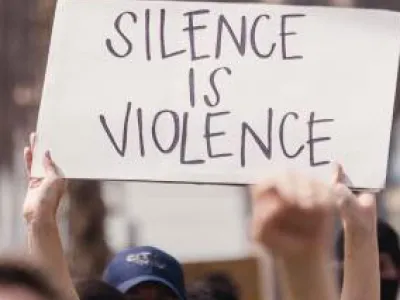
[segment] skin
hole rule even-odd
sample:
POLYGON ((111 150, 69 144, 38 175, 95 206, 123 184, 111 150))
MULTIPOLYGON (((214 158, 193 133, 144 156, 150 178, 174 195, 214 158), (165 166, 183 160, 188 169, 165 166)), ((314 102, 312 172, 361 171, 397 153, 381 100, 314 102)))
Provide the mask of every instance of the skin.
POLYGON ((341 300, 380 300, 380 285, 379 262, 379 255, 377 235, 377 215, 376 200, 374 195, 370 193, 363 193, 356 195, 353 193, 343 184, 345 176, 343 169, 340 165, 336 165, 333 183, 333 187, 337 196, 337 203, 344 230, 344 242, 345 246, 343 287, 342 289, 341 300))
POLYGON ((0 285, 0 300, 49 300, 27 289, 15 286, 4 285, 0 285))
POLYGON ((266 250, 270 250, 275 257, 281 282, 282 291, 285 299, 308 300, 335 300, 339 299, 335 282, 335 277, 329 265, 332 258, 331 254, 333 235, 335 202, 336 196, 332 188, 319 182, 314 181, 301 176, 288 174, 282 177, 273 179, 253 187, 251 191, 253 212, 252 223, 252 233, 254 240, 266 250))
MULTIPOLYGON (((379 256, 377 252, 376 229, 376 209, 374 195, 364 194, 356 197, 341 182, 343 170, 339 169, 332 189, 319 183, 308 180, 303 177, 287 176, 279 179, 267 181, 252 188, 253 208, 254 213, 252 227, 254 239, 266 249, 270 249, 276 256, 280 275, 283 281, 284 291, 288 298, 305 299, 337 299, 334 284, 334 277, 326 267, 331 259, 329 241, 332 237, 333 227, 333 202, 339 207, 345 231, 345 240, 344 285, 341 300, 371 299, 369 300, 379 300, 379 256), (357 252, 356 256, 351 254, 357 252)), ((28 246, 32 257, 46 267, 51 277, 58 278, 59 289, 64 291, 66 299, 78 300, 63 253, 56 220, 56 215, 66 184, 47 151, 43 160, 46 176, 42 179, 31 178, 30 174, 34 145, 34 136, 32 136, 30 146, 25 149, 24 154, 29 183, 24 206, 24 215, 28 229, 28 246)), ((167 293, 161 287, 147 284, 138 286, 127 294, 131 300, 154 300, 177 299, 173 295, 167 293)), ((398 274, 393 270, 393 263, 388 262, 382 271, 385 278, 392 278, 398 274)), ((380 257, 383 262, 388 261, 387 257, 380 257)))
POLYGON ((39 179, 31 177, 31 172, 32 160, 35 142, 35 135, 32 134, 30 140, 30 146, 24 149, 24 157, 26 168, 26 172, 29 179, 27 191, 23 208, 23 212, 27 227, 28 250, 32 258, 47 271, 50 278, 56 278, 55 282, 64 299, 73 300, 79 300, 68 269, 68 265, 64 255, 56 219, 57 212, 62 197, 65 191, 66 183, 52 159, 48 151, 43 159, 43 165, 46 173, 44 178, 39 179))
MULTIPOLYGON (((38 261, 41 265, 45 267, 51 277, 57 279, 56 283, 66 299, 75 300, 79 300, 68 269, 67 262, 64 256, 56 219, 56 215, 63 195, 65 194, 66 181, 53 161, 48 151, 43 159, 43 165, 46 172, 45 177, 41 179, 31 178, 31 172, 32 160, 35 142, 35 135, 31 135, 30 146, 25 148, 24 155, 27 175, 29 179, 28 188, 23 210, 28 230, 28 248, 32 258, 38 261)), ((151 283, 144 283, 132 289, 126 294, 128 299, 139 300, 179 300, 172 291, 162 285, 151 283)))
MULTIPOLYGON (((378 269, 380 279, 394 280, 398 280, 399 278, 399 271, 396 267, 395 263, 389 253, 381 252, 379 254, 379 271, 378 269)), ((342 261, 339 267, 342 272, 343 270, 344 265, 342 261)))

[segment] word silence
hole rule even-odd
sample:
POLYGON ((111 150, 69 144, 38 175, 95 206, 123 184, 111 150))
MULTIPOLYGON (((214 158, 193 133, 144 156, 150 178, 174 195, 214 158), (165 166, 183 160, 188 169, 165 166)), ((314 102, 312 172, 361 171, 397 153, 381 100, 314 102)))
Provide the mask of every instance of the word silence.
POLYGON ((343 164, 351 185, 358 188, 382 188, 385 182, 391 123, 400 43, 398 38, 399 16, 394 12, 346 9, 257 4, 244 4, 115 0, 111 4, 106 0, 87 1, 59 0, 56 13, 43 96, 38 123, 38 144, 32 172, 37 176, 43 175, 39 157, 49 148, 66 177, 78 178, 250 184, 274 173, 290 169, 327 181, 332 177, 330 163, 334 160, 343 164), (370 174, 359 167, 367 164, 374 173, 370 174))
POLYGON ((296 19, 305 18, 306 14, 283 14, 277 17, 278 20, 270 20, 275 17, 265 12, 250 18, 246 16, 237 17, 231 20, 222 13, 215 17, 209 26, 204 20, 205 16, 210 16, 210 9, 204 9, 190 10, 183 12, 181 16, 186 24, 180 31, 187 33, 185 41, 186 46, 179 49, 172 47, 177 41, 173 33, 168 37, 167 22, 175 21, 168 18, 177 18, 176 14, 167 15, 167 11, 164 7, 156 11, 145 9, 144 16, 140 16, 134 11, 124 11, 117 16, 114 22, 115 35, 121 40, 124 46, 116 47, 112 37, 106 40, 107 50, 114 56, 120 58, 126 58, 134 54, 134 48, 144 44, 147 61, 151 61, 156 55, 162 59, 169 59, 177 56, 188 55, 191 61, 210 59, 219 59, 226 50, 225 44, 233 44, 240 56, 250 55, 249 50, 258 58, 267 59, 277 54, 282 60, 302 59, 302 55, 291 54, 288 43, 291 36, 298 34, 294 29, 290 29, 290 25, 296 28, 296 19), (144 23, 144 41, 134 41, 130 39, 128 32, 132 32, 140 21, 144 23), (206 35, 208 39, 215 41, 214 46, 205 53, 199 53, 198 45, 202 34, 206 35), (273 39, 262 50, 260 45, 267 38, 273 39), (154 30, 155 18, 159 21, 159 29, 154 30), (157 41, 159 47, 154 47, 153 39, 157 41), (239 26, 231 25, 239 22, 239 26), (277 46, 279 43, 280 51, 277 46), (171 48, 166 45, 169 44, 171 48))

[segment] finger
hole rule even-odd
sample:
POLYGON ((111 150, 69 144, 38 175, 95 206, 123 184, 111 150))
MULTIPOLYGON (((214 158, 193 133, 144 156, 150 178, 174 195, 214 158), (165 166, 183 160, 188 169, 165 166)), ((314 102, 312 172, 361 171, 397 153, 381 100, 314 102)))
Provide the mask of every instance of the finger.
POLYGON ((268 201, 260 201, 253 203, 252 222, 252 227, 253 239, 260 241, 262 240, 262 236, 264 236, 266 232, 274 221, 274 216, 279 215, 279 211, 281 208, 280 202, 276 195, 270 195, 268 201))
POLYGON ((347 186, 343 184, 340 183, 335 186, 333 195, 335 203, 336 202, 337 203, 339 208, 343 211, 352 211, 352 207, 354 206, 357 199, 347 186))
POLYGON ((275 184, 275 182, 273 179, 269 178, 255 185, 250 186, 250 191, 252 200, 256 200, 263 197, 266 194, 271 191, 275 184))
POLYGON ((345 179, 345 174, 342 165, 336 162, 333 162, 334 169, 334 173, 332 181, 333 184, 342 183, 344 183, 345 179))
POLYGON ((33 159, 32 154, 32 152, 30 148, 29 147, 25 147, 24 150, 24 158, 25 170, 26 174, 28 177, 29 178, 31 177, 32 159, 33 159))
POLYGON ((43 180, 43 178, 33 178, 29 180, 29 185, 28 183, 29 188, 36 188, 42 184, 43 180))
POLYGON ((58 171, 56 166, 52 159, 50 152, 51 151, 46 151, 44 156, 43 165, 47 176, 48 175, 58 177, 58 171))
POLYGON ((279 183, 279 187, 278 185, 280 195, 286 200, 290 202, 291 202, 295 201, 298 197, 297 192, 299 188, 297 187, 302 184, 298 182, 300 178, 295 174, 290 172, 287 172, 285 176, 281 177, 279 183))
POLYGON ((33 152, 35 147, 36 141, 36 133, 32 132, 30 135, 30 148, 33 154, 33 152))
POLYGON ((361 206, 368 207, 375 206, 376 204, 376 197, 374 194, 370 193, 363 193, 358 196, 358 201, 361 206))
POLYGON ((279 195, 284 201, 284 203, 298 204, 304 200, 301 197, 302 189, 309 184, 309 179, 303 177, 291 172, 287 172, 283 177, 278 178, 277 191, 279 195))
POLYGON ((299 191, 300 198, 302 199, 300 206, 307 209, 314 207, 324 207, 328 208, 332 206, 334 201, 330 197, 332 193, 332 188, 328 185, 314 179, 312 180, 308 180, 303 182, 299 191))
POLYGON ((340 173, 339 168, 340 168, 338 163, 336 162, 332 162, 332 165, 333 173, 331 182, 333 185, 338 183, 339 181, 340 173))

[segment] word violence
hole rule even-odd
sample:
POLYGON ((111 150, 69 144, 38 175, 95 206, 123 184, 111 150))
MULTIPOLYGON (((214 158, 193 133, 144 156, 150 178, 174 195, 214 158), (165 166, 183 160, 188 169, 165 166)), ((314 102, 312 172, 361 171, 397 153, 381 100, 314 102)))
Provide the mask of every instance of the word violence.
MULTIPOLYGON (((124 157, 128 147, 128 142, 135 138, 138 146, 138 153, 143 159, 146 155, 147 147, 155 147, 161 154, 169 154, 175 151, 180 151, 180 163, 188 165, 204 164, 211 159, 222 159, 230 157, 238 157, 238 162, 241 167, 245 167, 250 143, 255 144, 266 159, 271 160, 276 147, 272 142, 279 141, 277 146, 288 159, 294 159, 303 154, 308 155, 310 166, 319 166, 329 164, 329 160, 316 159, 316 148, 317 144, 328 141, 332 138, 328 136, 316 136, 314 127, 335 121, 332 119, 322 119, 317 117, 315 112, 311 112, 304 121, 296 112, 288 112, 278 119, 272 108, 267 109, 265 121, 266 127, 265 132, 256 132, 249 123, 243 121, 240 125, 240 137, 236 153, 231 149, 224 152, 216 153, 213 144, 215 140, 231 139, 230 133, 217 128, 214 123, 216 118, 229 118, 231 112, 226 111, 207 113, 204 119, 204 131, 200 137, 204 143, 204 157, 191 157, 187 146, 194 137, 188 134, 192 115, 188 112, 178 113, 172 110, 161 110, 149 119, 145 119, 142 108, 137 108, 133 118, 132 113, 132 102, 127 103, 122 133, 112 133, 105 115, 100 115, 100 122, 112 146, 118 155, 124 157), (285 126, 307 126, 308 137, 304 142, 296 147, 289 146, 290 138, 286 133, 285 126), (166 137, 159 133, 161 120, 164 127, 167 119, 170 126, 170 133, 169 142, 165 143, 166 137), (133 120, 137 123, 138 132, 134 133, 129 132, 130 124, 133 120), (151 137, 145 136, 145 125, 151 126, 151 137), (279 129, 274 133, 274 128, 279 129)), ((198 122, 199 116, 193 116, 193 121, 198 122)), ((163 130, 165 135, 165 126, 163 130)))

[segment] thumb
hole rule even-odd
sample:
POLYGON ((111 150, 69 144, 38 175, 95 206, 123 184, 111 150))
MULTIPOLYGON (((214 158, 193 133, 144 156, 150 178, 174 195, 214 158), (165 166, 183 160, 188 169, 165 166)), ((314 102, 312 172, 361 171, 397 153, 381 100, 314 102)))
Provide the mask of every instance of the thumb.
POLYGON ((59 176, 59 173, 57 168, 54 162, 51 157, 51 155, 49 151, 46 151, 44 156, 43 163, 44 168, 46 175, 46 176, 57 177, 59 176))
POLYGON ((333 162, 333 171, 332 184, 344 183, 345 178, 345 174, 342 165, 336 162, 333 162))
POLYGON ((33 157, 31 149, 29 147, 25 147, 24 150, 24 159, 25 171, 28 178, 32 177, 31 176, 32 163, 33 157))

